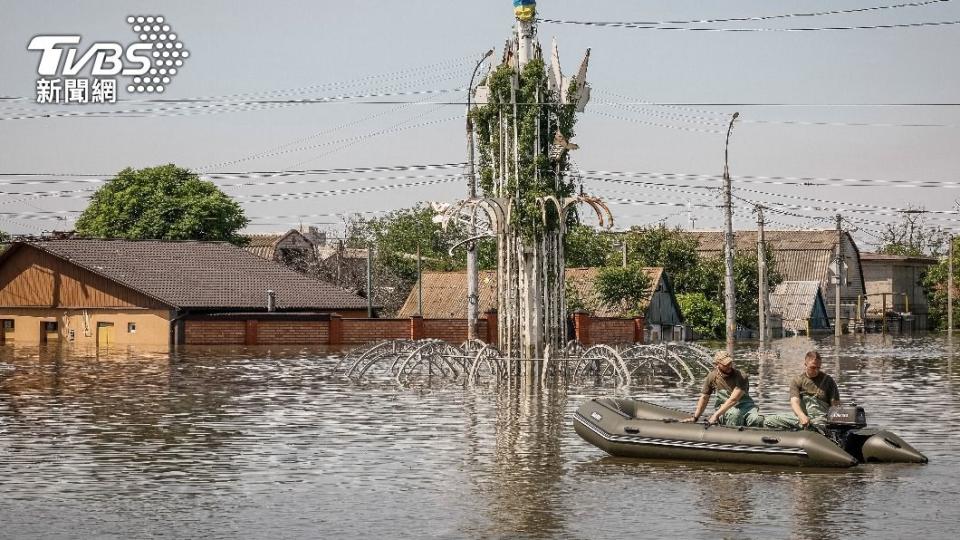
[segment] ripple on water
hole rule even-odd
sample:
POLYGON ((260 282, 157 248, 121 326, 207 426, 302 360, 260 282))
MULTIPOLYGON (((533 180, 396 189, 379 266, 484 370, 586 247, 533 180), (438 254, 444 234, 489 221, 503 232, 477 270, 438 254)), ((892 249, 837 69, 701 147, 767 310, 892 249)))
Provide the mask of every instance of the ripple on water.
MULTIPOLYGON (((826 370, 836 375, 844 397, 865 405, 870 422, 889 426, 932 458, 928 466, 864 466, 845 471, 803 471, 715 464, 648 462, 609 457, 575 436, 570 419, 579 402, 610 391, 586 386, 547 391, 537 395, 449 385, 406 390, 384 385, 356 386, 341 380, 333 370, 340 358, 306 348, 189 348, 176 354, 131 350, 102 354, 0 346, 0 503, 4 534, 16 537, 130 536, 185 537, 515 537, 572 537, 639 536, 724 537, 945 536, 960 525, 953 509, 960 506, 960 437, 953 427, 960 424, 960 366, 948 343, 937 338, 897 339, 869 336, 817 342, 799 338, 775 342, 780 358, 739 362, 751 376, 753 392, 764 412, 787 409, 787 386, 807 348, 818 347, 826 370)), ((675 407, 692 408, 698 387, 669 383, 628 389, 628 393, 675 407)))

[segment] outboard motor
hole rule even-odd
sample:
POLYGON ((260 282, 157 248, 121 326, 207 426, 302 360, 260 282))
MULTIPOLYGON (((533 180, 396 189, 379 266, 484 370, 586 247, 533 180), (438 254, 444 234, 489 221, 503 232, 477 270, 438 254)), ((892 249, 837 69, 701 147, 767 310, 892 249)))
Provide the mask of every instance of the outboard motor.
POLYGON ((867 426, 866 417, 864 408, 853 403, 845 406, 836 406, 829 408, 827 416, 827 424, 829 428, 842 430, 863 427, 867 426))
POLYGON ((831 407, 827 416, 827 435, 849 454, 853 456, 861 463, 880 462, 927 463, 927 458, 895 434, 883 429, 866 427, 866 417, 864 408, 853 404, 831 407))

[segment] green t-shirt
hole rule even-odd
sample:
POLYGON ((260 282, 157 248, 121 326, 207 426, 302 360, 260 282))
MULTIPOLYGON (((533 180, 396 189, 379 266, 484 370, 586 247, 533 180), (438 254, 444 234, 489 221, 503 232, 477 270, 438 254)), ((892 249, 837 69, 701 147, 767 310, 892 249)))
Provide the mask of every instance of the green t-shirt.
POLYGON ((740 388, 745 394, 749 394, 749 381, 746 375, 735 368, 730 374, 725 375, 716 368, 708 374, 704 381, 701 392, 703 394, 710 395, 716 390, 726 390, 731 393, 735 388, 740 388))
POLYGON ((792 380, 790 387, 790 393, 791 397, 811 396, 816 398, 822 402, 828 407, 835 401, 839 401, 840 397, 838 387, 833 378, 824 372, 820 372, 816 377, 812 378, 808 377, 805 372, 802 372, 792 380))

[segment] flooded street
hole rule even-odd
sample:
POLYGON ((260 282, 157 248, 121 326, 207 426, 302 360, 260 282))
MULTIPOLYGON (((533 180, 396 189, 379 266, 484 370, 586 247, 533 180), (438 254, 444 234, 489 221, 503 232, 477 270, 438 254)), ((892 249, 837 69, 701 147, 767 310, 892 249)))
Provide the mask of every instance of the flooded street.
MULTIPOLYGON (((869 424, 887 426, 929 457, 929 465, 866 465, 835 471, 671 462, 647 462, 609 457, 574 434, 570 417, 581 401, 613 390, 580 385, 528 395, 502 389, 448 385, 411 389, 392 386, 351 384, 333 373, 338 359, 313 348, 190 348, 171 354, 138 350, 62 355, 58 351, 8 345, 0 347, 0 362, 15 366, 0 373, 0 538, 146 537, 195 538, 546 537, 575 538, 632 537, 798 537, 954 537, 960 524, 960 359, 945 337, 901 338, 845 336, 837 349, 832 337, 813 342, 803 337, 776 341, 779 359, 737 361, 751 376, 752 392, 762 411, 788 410, 788 380, 799 371, 804 351, 815 346, 822 353, 824 370, 836 377, 844 401, 855 400, 866 408, 869 424)), ((629 389, 629 394, 692 410, 699 385, 663 384, 629 389)))

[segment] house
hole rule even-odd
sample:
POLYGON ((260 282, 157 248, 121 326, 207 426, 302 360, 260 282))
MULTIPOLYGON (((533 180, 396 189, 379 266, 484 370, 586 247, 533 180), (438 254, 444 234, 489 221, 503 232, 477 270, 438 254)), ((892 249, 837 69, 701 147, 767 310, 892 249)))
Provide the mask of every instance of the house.
POLYGON ((831 328, 826 305, 818 281, 783 281, 774 288, 770 295, 770 311, 774 318, 779 318, 782 322, 783 333, 796 335, 801 334, 809 335, 818 331, 827 331, 831 328))
POLYGON ((250 235, 246 250, 262 258, 283 264, 300 272, 316 276, 354 291, 363 291, 366 287, 367 248, 345 248, 344 241, 337 239, 328 239, 327 235, 311 225, 306 232, 296 229, 280 234, 270 234, 250 235))
POLYGON ((264 259, 273 261, 292 268, 303 273, 315 272, 319 265, 319 261, 313 241, 298 230, 292 229, 285 234, 272 234, 252 235, 248 237, 249 241, 245 247, 246 250, 264 259))
MULTIPOLYGON (((425 319, 457 319, 466 318, 467 303, 466 299, 467 281, 465 272, 423 272, 421 277, 422 287, 422 309, 418 309, 421 294, 420 283, 415 284, 396 317, 401 318, 422 314, 425 319)), ((681 313, 668 277, 661 267, 644 269, 650 278, 649 296, 644 307, 647 341, 676 340, 688 339, 689 335, 684 326, 681 313)), ((572 297, 596 318, 618 318, 623 316, 614 309, 599 304, 593 286, 600 268, 566 268, 566 284, 568 304, 572 297)), ((478 316, 496 307, 497 276, 495 271, 479 271, 478 276, 478 316)))
POLYGON ((861 258, 865 282, 866 315, 882 315, 884 310, 903 314, 909 313, 913 319, 914 329, 928 329, 928 314, 929 308, 926 294, 920 282, 926 271, 938 262, 937 258, 891 255, 872 253, 862 253, 861 258))
POLYGON ((346 317, 366 315, 366 300, 354 294, 257 256, 225 242, 66 239, 14 243, 0 257, 0 315, 5 331, 2 339, 23 343, 48 343, 54 340, 64 343, 94 345, 161 345, 188 343, 257 342, 257 332, 289 333, 294 343, 299 339, 312 340, 292 323, 337 313, 346 317), (245 320, 233 325, 200 324, 212 320, 226 320, 239 317, 245 320))
MULTIPOLYGON (((815 230, 765 230, 765 241, 773 255, 775 270, 784 281, 814 281, 818 283, 829 314, 834 317, 837 248, 838 244, 838 232, 834 229, 815 230)), ((842 274, 844 281, 841 291, 841 318, 846 319, 856 318, 857 298, 864 294, 865 289, 859 249, 851 235, 843 230, 840 244, 843 255, 842 274)), ((697 253, 704 257, 722 257, 724 248, 724 231, 691 231, 685 233, 698 241, 697 253)), ((756 257, 758 231, 750 230, 735 231, 735 250, 756 257)))

